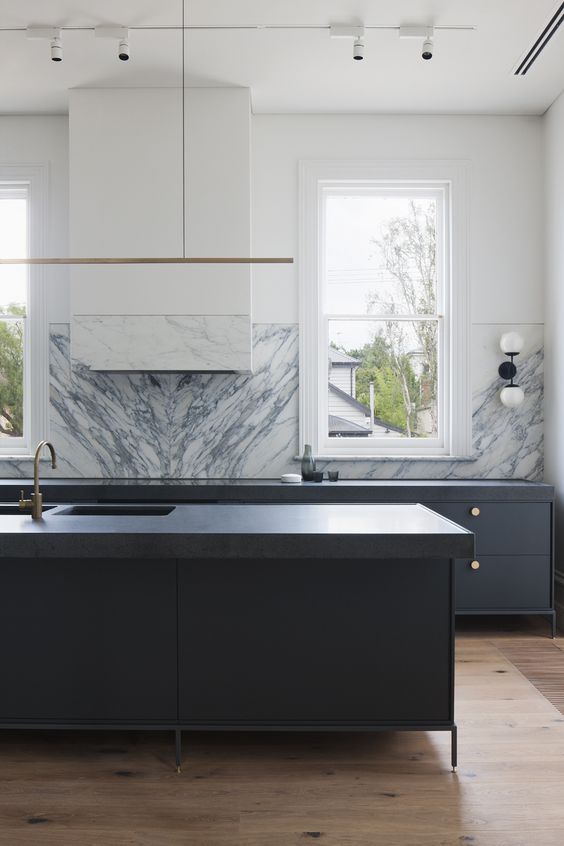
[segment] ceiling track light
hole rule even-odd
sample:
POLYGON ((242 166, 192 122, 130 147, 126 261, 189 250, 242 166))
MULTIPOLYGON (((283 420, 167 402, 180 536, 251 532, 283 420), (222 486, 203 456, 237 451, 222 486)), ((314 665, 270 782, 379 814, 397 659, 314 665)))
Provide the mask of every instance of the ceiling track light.
POLYGON ((423 42, 422 51, 422 60, 430 60, 433 58, 434 48, 434 44, 432 39, 428 38, 423 42))
POLYGON ((364 60, 364 38, 365 30, 363 25, 332 25, 329 29, 330 38, 347 39, 353 39, 353 60, 364 60))
POLYGON ((95 27, 95 37, 116 40, 118 43, 118 58, 122 61, 128 61, 130 57, 129 34, 128 28, 122 27, 95 27))
POLYGON ((51 39, 51 60, 55 62, 61 62, 63 58, 63 54, 62 43, 61 37, 60 30, 57 30, 57 34, 51 39))
POLYGON ((129 42, 127 38, 123 38, 119 40, 118 54, 118 58, 123 61, 128 61, 130 57, 129 42))
POLYGON ((354 41, 353 50, 353 60, 364 60, 364 42, 361 37, 357 37, 354 41))
POLYGON ((50 40, 50 46, 51 60, 55 62, 61 62, 63 58, 63 53, 61 33, 61 29, 53 27, 27 27, 26 32, 27 38, 33 40, 50 40))
POLYGON ((432 59, 435 51, 434 42, 434 27, 422 26, 400 26, 399 31, 399 35, 400 39, 411 39, 422 40, 421 56, 423 60, 428 61, 432 59))

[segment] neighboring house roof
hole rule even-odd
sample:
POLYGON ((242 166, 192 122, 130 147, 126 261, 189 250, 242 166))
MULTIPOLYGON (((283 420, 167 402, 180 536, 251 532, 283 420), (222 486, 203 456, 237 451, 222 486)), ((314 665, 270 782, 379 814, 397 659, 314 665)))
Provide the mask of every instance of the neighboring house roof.
POLYGON ((362 363, 360 361, 350 356, 342 351, 330 346, 328 351, 331 364, 338 366, 340 365, 345 366, 358 366, 362 363))
MULTIPOLYGON (((363 404, 330 382, 328 384, 329 390, 345 401, 352 407, 364 413, 366 417, 370 418, 370 411, 369 407, 363 404)), ((375 425, 403 434, 404 434, 404 430, 381 419, 375 416, 374 421, 375 425)))
POLYGON ((366 437, 370 434, 370 430, 346 419, 330 414, 328 420, 329 435, 332 436, 341 435, 366 437))

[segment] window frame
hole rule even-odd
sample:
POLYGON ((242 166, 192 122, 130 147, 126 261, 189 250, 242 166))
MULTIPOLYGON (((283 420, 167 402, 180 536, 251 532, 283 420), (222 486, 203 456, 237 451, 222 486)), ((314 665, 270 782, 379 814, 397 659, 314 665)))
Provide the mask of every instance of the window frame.
MULTIPOLYGON (((469 337, 469 301, 467 255, 467 182, 468 162, 426 160, 419 161, 301 161, 299 165, 300 199, 300 255, 299 272, 300 304, 300 453, 306 443, 311 444, 316 455, 326 459, 431 458, 468 457, 471 451, 471 411, 469 337), (371 193, 408 190, 441 194, 443 210, 441 220, 445 223, 438 235, 445 243, 443 275, 445 283, 438 288, 445 294, 442 303, 437 297, 437 313, 440 317, 439 346, 443 379, 439 387, 439 417, 442 429, 439 439, 329 438, 327 431, 327 364, 328 324, 330 319, 346 319, 341 314, 330 316, 324 309, 324 205, 326 196, 349 191, 355 188, 371 193)), ((379 316, 353 314, 351 318, 375 321, 379 316)))
MULTIPOLYGON (((49 373, 46 277, 46 268, 40 265, 31 265, 28 273, 26 313, 24 319, 24 436, 16 438, 6 437, 0 438, 0 459, 21 459, 31 457, 36 443, 40 440, 49 436, 49 373)), ((26 189, 27 202, 28 256, 45 256, 45 236, 47 197, 47 164, 0 164, 0 188, 26 189)))

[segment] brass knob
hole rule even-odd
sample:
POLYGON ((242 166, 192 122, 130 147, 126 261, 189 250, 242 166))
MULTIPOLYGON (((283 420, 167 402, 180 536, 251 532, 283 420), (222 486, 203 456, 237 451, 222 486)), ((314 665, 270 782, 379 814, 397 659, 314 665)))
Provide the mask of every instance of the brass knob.
POLYGON ((471 561, 470 566, 473 570, 478 570, 480 567, 480 562, 476 560, 472 560, 474 561, 471 561))
POLYGON ((470 514, 475 517, 478 517, 480 514, 480 508, 476 506, 475 506, 470 509, 470 514))

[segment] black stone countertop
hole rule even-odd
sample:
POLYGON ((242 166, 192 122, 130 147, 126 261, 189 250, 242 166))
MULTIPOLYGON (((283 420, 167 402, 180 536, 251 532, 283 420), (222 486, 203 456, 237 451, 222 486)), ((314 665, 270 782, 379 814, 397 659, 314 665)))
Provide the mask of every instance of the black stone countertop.
MULTIPOLYGON (((40 481, 46 503, 77 502, 145 502, 149 501, 186 502, 208 502, 221 501, 290 503, 343 502, 415 502, 466 501, 478 496, 482 501, 552 501, 555 489, 549 484, 519 480, 343 480, 335 482, 284 484, 278 480, 118 479, 60 479, 53 477, 40 481)), ((0 479, 0 502, 16 502, 22 487, 29 492, 33 481, 29 479, 0 479)))
POLYGON ((47 511, 41 521, 33 521, 29 515, 0 516, 0 556, 4 558, 24 557, 29 558, 271 558, 449 558, 474 556, 474 535, 419 504, 316 504, 288 505, 202 504, 197 505, 178 505, 168 516, 71 516, 64 505, 47 511))

